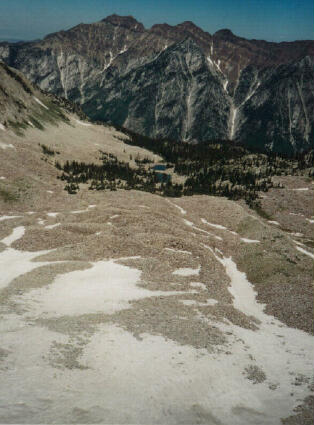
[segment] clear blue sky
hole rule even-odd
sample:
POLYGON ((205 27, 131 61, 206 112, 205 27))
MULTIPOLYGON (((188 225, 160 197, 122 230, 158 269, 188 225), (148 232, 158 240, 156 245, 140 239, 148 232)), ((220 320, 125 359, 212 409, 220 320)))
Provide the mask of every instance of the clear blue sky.
POLYGON ((81 22, 88 23, 98 21, 110 14, 132 15, 148 28, 155 23, 162 23, 166 22, 172 25, 177 24, 186 20, 190 20, 205 30, 211 33, 223 28, 229 28, 237 35, 247 38, 265 39, 271 41, 287 41, 305 39, 314 39, 314 0, 308 0, 171 0, 9 0, 0 0, 0 39, 19 39, 28 40, 42 37, 49 33, 72 27, 81 22))

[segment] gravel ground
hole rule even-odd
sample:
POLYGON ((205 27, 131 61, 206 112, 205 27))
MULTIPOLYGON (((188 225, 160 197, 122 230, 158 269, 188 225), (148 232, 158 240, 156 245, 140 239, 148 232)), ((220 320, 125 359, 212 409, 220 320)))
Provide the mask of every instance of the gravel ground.
MULTIPOLYGON (((15 146, 14 154, 7 149, 0 174, 5 176, 9 190, 20 188, 19 201, 1 202, 0 210, 0 264, 2 269, 0 299, 1 328, 0 367, 1 372, 0 399, 0 423, 200 423, 233 425, 280 424, 282 417, 285 424, 308 424, 313 398, 313 260, 298 250, 296 242, 305 243, 310 237, 307 229, 314 224, 302 219, 303 227, 296 225, 295 217, 311 218, 308 197, 312 197, 312 188, 307 181, 286 179, 287 189, 270 192, 262 206, 280 226, 270 223, 242 205, 222 198, 199 196, 176 199, 165 199, 146 193, 134 191, 95 193, 83 189, 77 196, 68 195, 58 180, 53 166, 42 160, 38 142, 57 147, 65 160, 76 144, 78 160, 88 154, 91 159, 98 153, 95 142, 114 154, 128 155, 120 141, 116 146, 111 132, 97 127, 78 126, 68 128, 61 137, 62 127, 51 133, 30 131, 23 139, 5 135, 15 146), (287 209, 291 198, 298 198, 298 209, 291 201, 291 211, 278 208, 284 198, 287 209), (26 148, 29 154, 29 162, 23 161, 26 148), (292 189, 303 188, 307 182, 309 190, 296 191, 292 189), (47 135, 57 143, 47 143, 47 135), (302 231, 302 236, 291 235, 302 231)), ((303 248, 313 253, 309 244, 303 248)))

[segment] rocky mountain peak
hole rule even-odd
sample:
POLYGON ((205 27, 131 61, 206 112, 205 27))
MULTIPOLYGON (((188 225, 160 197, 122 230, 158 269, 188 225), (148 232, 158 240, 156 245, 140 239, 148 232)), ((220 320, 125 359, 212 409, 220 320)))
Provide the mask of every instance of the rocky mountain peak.
POLYGON ((108 23, 112 24, 112 25, 121 27, 134 31, 142 32, 146 30, 142 23, 138 22, 134 17, 130 15, 128 16, 122 16, 115 14, 113 14, 103 19, 101 22, 108 23))
POLYGON ((187 31, 194 33, 192 32, 199 32, 200 30, 201 29, 197 26, 191 21, 184 21, 176 26, 176 28, 187 31))
POLYGON ((236 38, 236 37, 230 29, 222 29, 216 32, 215 31, 214 37, 217 38, 228 40, 228 39, 232 39, 236 38))

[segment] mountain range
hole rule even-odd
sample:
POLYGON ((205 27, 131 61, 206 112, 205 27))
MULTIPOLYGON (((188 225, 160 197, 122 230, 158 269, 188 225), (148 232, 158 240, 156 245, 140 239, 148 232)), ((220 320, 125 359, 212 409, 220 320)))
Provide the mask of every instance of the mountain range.
POLYGON ((153 138, 199 142, 228 139, 240 142, 251 147, 288 154, 310 149, 314 134, 313 118, 314 102, 314 40, 276 43, 259 40, 247 40, 237 36, 227 29, 221 30, 212 35, 188 21, 178 25, 158 24, 147 29, 133 17, 112 15, 99 22, 88 24, 80 24, 69 30, 47 35, 43 40, 17 43, 0 42, 0 60, 19 70, 42 89, 80 104, 84 112, 92 119, 112 123, 153 138))

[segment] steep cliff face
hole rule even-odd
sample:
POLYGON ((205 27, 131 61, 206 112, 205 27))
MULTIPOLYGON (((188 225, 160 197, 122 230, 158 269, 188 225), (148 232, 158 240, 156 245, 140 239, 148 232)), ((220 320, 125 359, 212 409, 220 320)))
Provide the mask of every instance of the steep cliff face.
POLYGON ((268 68, 258 73, 255 69, 251 69, 244 73, 241 79, 241 84, 237 88, 235 96, 238 113, 235 124, 235 136, 247 145, 261 148, 266 147, 273 151, 290 153, 307 149, 313 146, 313 116, 314 106, 313 102, 314 84, 313 74, 314 70, 314 60, 308 56, 299 61, 288 65, 282 65, 275 69, 268 68), (244 84, 248 84, 251 88, 245 91, 244 84), (249 93, 246 98, 244 93, 249 93))
POLYGON ((220 78, 213 68, 211 68, 200 48, 191 39, 187 39, 167 49, 150 62, 140 67, 134 69, 122 76, 113 77, 102 90, 102 101, 101 108, 96 109, 93 100, 86 104, 85 108, 88 114, 95 119, 105 119, 155 138, 164 138, 188 140, 207 140, 227 137, 227 133, 230 103, 228 97, 222 86, 220 78))
POLYGON ((147 30, 131 16, 123 17, 112 15, 97 23, 91 24, 81 24, 69 30, 52 34, 37 42, 12 44, 0 43, 0 59, 23 72, 28 78, 43 89, 79 103, 90 117, 115 123, 152 137, 165 137, 189 141, 204 141, 217 138, 226 138, 243 141, 248 144, 280 151, 304 150, 308 148, 313 132, 313 112, 314 108, 313 75, 314 41, 304 41, 289 43, 271 43, 255 40, 246 40, 236 36, 229 30, 222 30, 211 35, 188 21, 176 26, 164 24, 156 25, 147 30))

